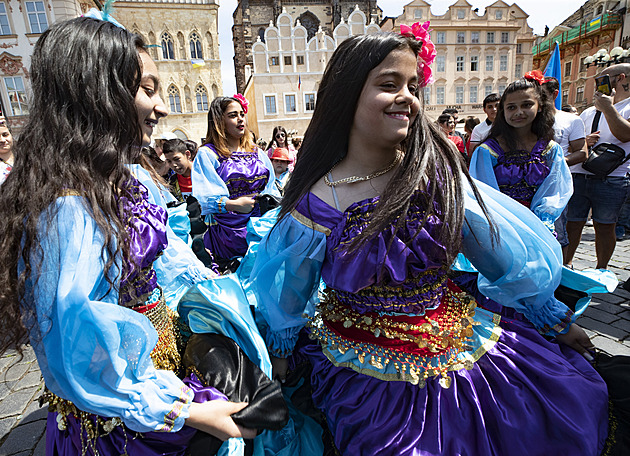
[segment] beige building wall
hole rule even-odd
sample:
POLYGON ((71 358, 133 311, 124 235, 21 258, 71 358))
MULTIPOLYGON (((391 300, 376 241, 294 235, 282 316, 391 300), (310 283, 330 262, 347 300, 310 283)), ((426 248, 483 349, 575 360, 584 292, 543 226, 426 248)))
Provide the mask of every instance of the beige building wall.
POLYGON ((311 119, 316 101, 316 94, 326 65, 337 46, 350 36, 380 32, 379 26, 372 21, 368 24, 365 14, 357 8, 346 19, 342 18, 330 37, 322 28, 309 40, 306 28, 285 11, 279 15, 275 25, 267 27, 264 32, 265 42, 259 39, 252 47, 253 71, 246 87, 245 92, 252 105, 248 118, 249 126, 258 136, 269 143, 274 127, 281 125, 288 131, 295 130, 295 136, 303 136, 311 119))
POLYGON ((149 47, 149 51, 156 63, 161 81, 160 93, 170 112, 165 119, 160 120, 154 136, 167 132, 172 132, 182 139, 188 138, 200 144, 207 131, 207 106, 217 96, 222 95, 222 86, 218 42, 218 0, 202 0, 161 2, 148 0, 125 0, 114 3, 114 15, 126 28, 142 35, 149 47), (191 60, 197 56, 199 48, 204 66, 194 68, 191 60), (200 43, 194 47, 194 56, 191 48, 191 41, 200 43), (166 56, 162 45, 166 43, 166 56), (171 42, 172 55, 168 50, 171 42))
POLYGON ((78 16, 96 5, 90 1, 62 0, 47 0, 27 1, 9 0, 1 0, 0 5, 0 15, 4 19, 0 28, 0 101, 3 113, 8 120, 14 135, 18 135, 26 121, 28 113, 29 99, 31 95, 29 68, 34 45, 42 32, 55 22, 70 19, 78 16))
POLYGON ((501 94, 508 84, 532 69, 532 48, 534 40, 533 30, 527 24, 528 15, 515 4, 510 5, 500 0, 486 7, 484 14, 479 15, 466 0, 457 0, 444 15, 433 15, 430 10, 430 4, 423 0, 415 0, 405 6, 401 16, 383 21, 382 29, 399 31, 400 24, 410 25, 416 22, 431 21, 431 37, 436 46, 437 56, 432 66, 435 82, 424 89, 425 110, 430 118, 436 119, 445 108, 458 108, 460 120, 468 116, 475 116, 482 120, 486 119, 481 106, 486 94, 495 92, 501 94))

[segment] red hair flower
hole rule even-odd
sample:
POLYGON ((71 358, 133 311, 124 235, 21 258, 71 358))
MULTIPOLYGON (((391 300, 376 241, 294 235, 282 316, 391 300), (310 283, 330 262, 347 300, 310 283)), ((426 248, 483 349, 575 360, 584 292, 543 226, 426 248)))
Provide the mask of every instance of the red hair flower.
POLYGON ((421 88, 434 82, 431 68, 429 67, 435 60, 437 53, 434 43, 431 40, 429 31, 430 21, 427 21, 422 24, 418 22, 413 24, 411 27, 403 24, 400 25, 400 33, 403 35, 411 35, 417 40, 422 42, 422 47, 418 55, 418 71, 419 75, 422 75, 421 88))
POLYGON ((238 93, 231 97, 237 100, 238 100, 242 107, 245 114, 247 115, 249 102, 248 101, 242 94, 238 93))
POLYGON ((528 80, 532 81, 536 81, 539 85, 541 85, 546 82, 546 78, 540 70, 534 70, 526 73, 523 77, 528 80))

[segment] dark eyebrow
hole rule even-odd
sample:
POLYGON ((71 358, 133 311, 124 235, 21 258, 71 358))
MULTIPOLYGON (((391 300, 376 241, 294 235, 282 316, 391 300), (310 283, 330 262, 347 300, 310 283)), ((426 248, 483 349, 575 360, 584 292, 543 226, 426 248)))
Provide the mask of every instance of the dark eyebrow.
MULTIPOLYGON (((376 77, 378 78, 391 76, 400 77, 404 77, 404 75, 400 72, 396 70, 385 70, 377 75, 376 77)), ((413 79, 418 79, 417 73, 413 79)))
POLYGON ((144 80, 149 79, 153 82, 155 90, 157 90, 158 89, 160 84, 159 81, 158 77, 152 74, 143 74, 141 79, 144 80))

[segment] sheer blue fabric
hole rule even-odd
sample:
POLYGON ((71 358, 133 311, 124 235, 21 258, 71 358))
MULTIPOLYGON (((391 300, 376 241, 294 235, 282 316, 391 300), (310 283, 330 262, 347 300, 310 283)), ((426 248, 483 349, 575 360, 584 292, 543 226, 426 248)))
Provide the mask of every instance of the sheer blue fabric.
MULTIPOLYGON (((188 409, 193 393, 170 371, 156 370, 149 355, 157 341, 157 334, 146 317, 118 304, 118 293, 116 289, 110 290, 104 274, 105 261, 102 255, 103 236, 85 207, 83 198, 79 196, 64 196, 55 201, 56 214, 49 226, 41 222, 40 241, 44 254, 36 283, 30 282, 26 287, 33 290, 33 301, 36 311, 35 334, 41 335, 32 339, 42 373, 48 388, 55 394, 76 404, 79 409, 104 416, 119 416, 130 429, 141 432, 164 429, 165 417, 179 405, 183 406, 171 430, 179 431, 188 415, 188 409)), ((113 274, 121 269, 117 264, 113 274)))
MULTIPOLYGON (((191 174, 193 186, 193 195, 198 201, 201 207, 203 214, 208 216, 208 223, 212 223, 212 215, 220 212, 218 203, 221 198, 229 199, 229 192, 225 183, 217 173, 216 170, 220 164, 215 153, 209 148, 205 146, 199 148, 193 164, 192 174, 191 174)), ((276 188, 273 177, 268 181, 262 194, 269 194, 280 197, 279 191, 276 188)), ((258 150, 258 155, 270 172, 270 176, 274 176, 274 171, 270 160, 264 152, 258 150)), ((226 212, 224 208, 222 212, 226 212)))
MULTIPOLYGON (((552 232, 554 222, 561 214, 573 193, 573 188, 570 170, 564 158, 562 148, 554 142, 547 157, 550 170, 548 175, 537 189, 531 202, 530 209, 552 232)), ((484 143, 476 148, 472 157, 469 169, 471 176, 487 184, 493 188, 499 190, 494 168, 497 164, 497 152, 493 151, 488 144, 484 143)))

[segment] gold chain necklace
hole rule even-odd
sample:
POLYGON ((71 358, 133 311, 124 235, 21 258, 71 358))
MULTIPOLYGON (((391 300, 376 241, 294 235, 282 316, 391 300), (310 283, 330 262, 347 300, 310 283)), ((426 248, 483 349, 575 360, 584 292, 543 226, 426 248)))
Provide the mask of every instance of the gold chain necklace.
POLYGON ((387 167, 383 169, 362 177, 352 176, 335 181, 330 181, 328 177, 335 168, 339 162, 334 165, 324 176, 324 181, 326 185, 330 187, 334 187, 343 184, 349 184, 354 183, 361 182, 373 179, 387 173, 400 163, 402 157, 402 153, 398 151, 396 156, 394 160, 387 167))

